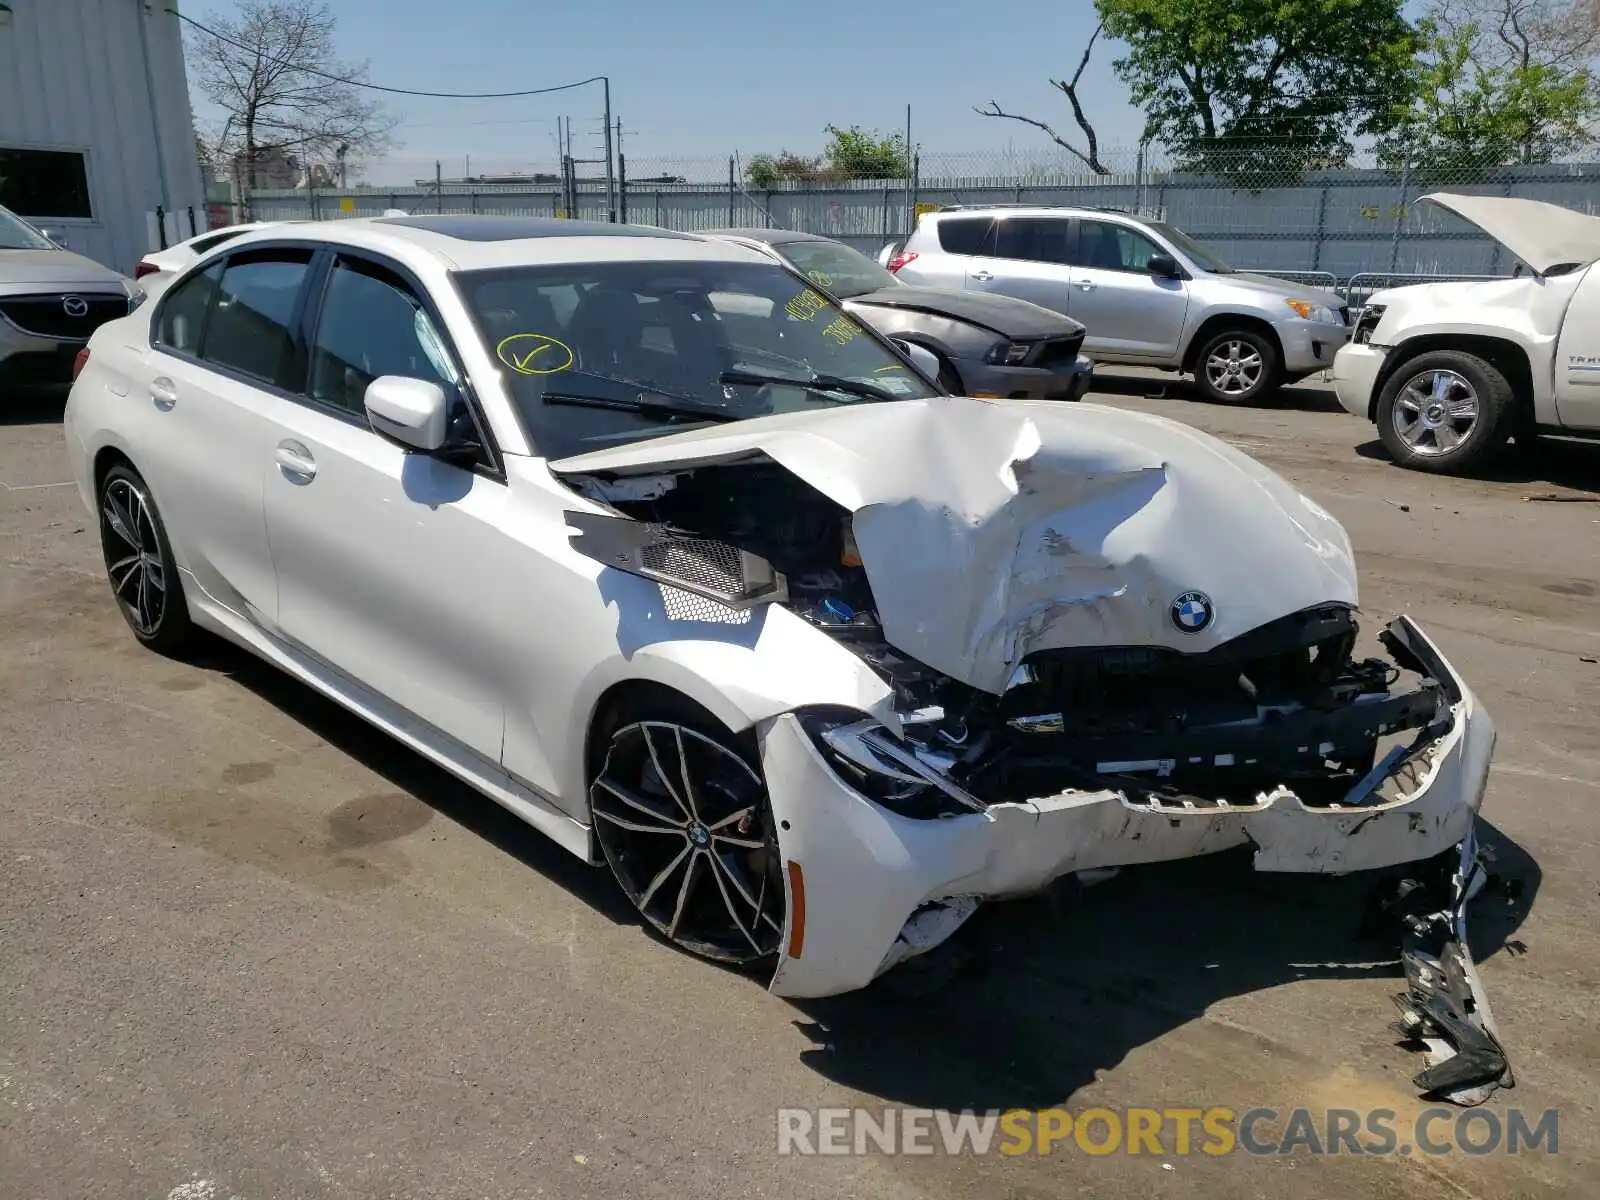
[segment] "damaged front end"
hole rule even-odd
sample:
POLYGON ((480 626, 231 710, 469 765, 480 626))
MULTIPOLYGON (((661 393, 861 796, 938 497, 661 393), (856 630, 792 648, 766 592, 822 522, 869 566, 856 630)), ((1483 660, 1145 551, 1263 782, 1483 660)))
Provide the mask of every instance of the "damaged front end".
MULTIPOLYGON (((1331 518, 1265 472, 1207 444, 1202 456, 1165 426, 1139 429, 1142 448, 1105 432, 1124 416, 1095 417, 1086 439, 1101 470, 1071 470, 1069 441, 1052 438, 1043 416, 995 407, 992 414, 956 409, 946 424, 972 423, 969 454, 925 452, 928 471, 948 467, 948 502, 933 499, 936 488, 858 473, 873 464, 853 437, 708 445, 704 457, 663 450, 653 472, 604 453, 555 465, 570 484, 610 511, 568 514, 574 545, 594 559, 661 583, 668 619, 707 620, 706 604, 729 612, 778 603, 854 654, 891 690, 892 702, 873 712, 812 705, 765 721, 758 731, 788 893, 788 925, 771 989, 786 996, 817 997, 850 991, 949 937, 983 900, 1037 892, 1067 874, 1253 847, 1257 870, 1337 874, 1424 861, 1470 839, 1495 740, 1494 725, 1435 645, 1405 616, 1379 633, 1383 657, 1360 657, 1348 544, 1331 518), (1237 508, 1239 491, 1270 515, 1197 538, 1173 513, 1237 508)), ((1473 976, 1455 908, 1446 945, 1431 914, 1407 913, 1411 1032, 1456 1046, 1459 1060, 1435 1090, 1456 1098, 1482 1086, 1486 1007, 1456 985, 1473 976)), ((907 437, 945 436, 901 413, 907 437)))

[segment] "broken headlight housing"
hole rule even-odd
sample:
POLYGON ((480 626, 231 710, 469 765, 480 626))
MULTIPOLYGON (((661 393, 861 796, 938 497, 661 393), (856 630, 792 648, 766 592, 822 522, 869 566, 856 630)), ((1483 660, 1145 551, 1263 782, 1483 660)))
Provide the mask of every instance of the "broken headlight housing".
POLYGON ((875 803, 899 815, 916 819, 939 819, 983 811, 985 806, 946 778, 935 765, 923 760, 914 746, 898 738, 877 721, 858 712, 833 709, 816 709, 796 714, 820 755, 841 781, 875 803))
POLYGON ((1352 342, 1356 344, 1368 344, 1387 307, 1381 304, 1369 304, 1361 309, 1356 321, 1352 336, 1352 342))
POLYGON ((990 349, 984 358, 988 363, 996 365, 1019 365, 1025 363, 1034 350, 1034 342, 1000 342, 990 349))

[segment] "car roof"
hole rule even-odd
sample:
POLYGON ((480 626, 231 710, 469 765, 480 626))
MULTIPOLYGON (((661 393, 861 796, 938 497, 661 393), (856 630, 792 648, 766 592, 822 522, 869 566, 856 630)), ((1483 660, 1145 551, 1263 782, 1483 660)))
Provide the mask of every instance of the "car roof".
POLYGON ((550 218, 458 215, 417 215, 397 217, 351 218, 258 229, 230 244, 238 248, 290 238, 296 241, 327 242, 393 254, 404 259, 428 258, 457 271, 500 267, 595 260, 627 261, 638 260, 747 262, 767 260, 758 252, 726 241, 651 227, 550 218))

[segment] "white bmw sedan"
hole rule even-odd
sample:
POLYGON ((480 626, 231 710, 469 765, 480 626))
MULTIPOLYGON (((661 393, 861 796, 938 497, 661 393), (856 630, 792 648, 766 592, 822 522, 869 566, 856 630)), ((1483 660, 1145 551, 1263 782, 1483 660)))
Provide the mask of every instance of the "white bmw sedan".
POLYGON ((237 643, 355 711, 589 861, 607 864, 646 922, 684 950, 761 969, 776 993, 808 997, 849 991, 948 937, 983 899, 1033 892, 1072 872, 1250 847, 1261 871, 1347 872, 1410 862, 1469 845, 1495 738, 1489 718, 1431 639, 1405 617, 1382 632, 1382 657, 1359 657, 1351 545, 1334 518, 1253 460, 1187 426, 1099 406, 946 397, 899 348, 854 321, 812 283, 754 251, 682 233, 566 221, 420 216, 269 228, 241 234, 191 266, 155 299, 94 334, 64 422, 77 484, 98 522, 112 594, 139 641, 176 653, 199 627, 237 643))

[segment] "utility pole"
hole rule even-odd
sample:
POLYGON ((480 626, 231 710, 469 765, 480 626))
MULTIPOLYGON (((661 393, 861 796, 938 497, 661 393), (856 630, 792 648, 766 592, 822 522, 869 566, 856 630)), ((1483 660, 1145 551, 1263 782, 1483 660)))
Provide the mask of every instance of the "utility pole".
POLYGON ((617 217, 615 174, 612 140, 612 119, 609 77, 602 77, 604 90, 604 104, 606 189, 609 221, 615 224, 617 217))

